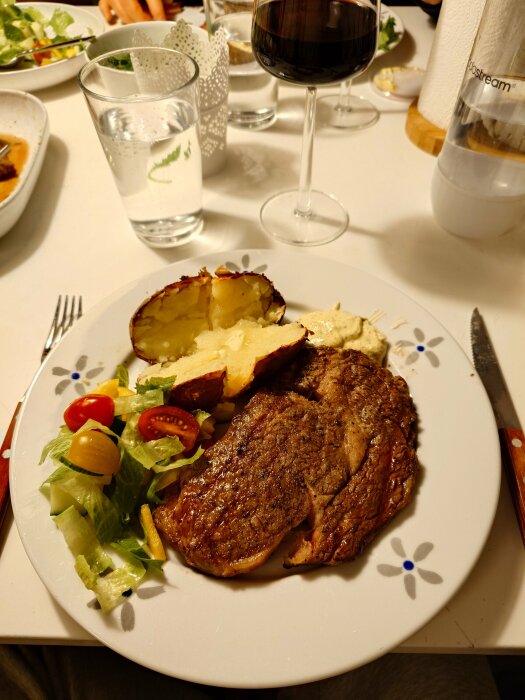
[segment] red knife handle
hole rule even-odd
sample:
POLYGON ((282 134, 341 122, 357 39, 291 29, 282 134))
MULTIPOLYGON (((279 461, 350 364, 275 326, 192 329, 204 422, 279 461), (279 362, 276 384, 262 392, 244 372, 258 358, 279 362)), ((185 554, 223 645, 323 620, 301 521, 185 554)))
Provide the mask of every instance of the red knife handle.
POLYGON ((504 464, 506 468, 508 481, 510 486, 519 523, 520 531, 525 546, 525 436, 522 430, 516 429, 500 429, 499 434, 504 464))
POLYGON ((12 417, 12 418, 0 449, 0 530, 10 503, 9 492, 9 451, 11 447, 14 430, 16 423, 17 416, 21 406, 21 402, 19 402, 12 417))

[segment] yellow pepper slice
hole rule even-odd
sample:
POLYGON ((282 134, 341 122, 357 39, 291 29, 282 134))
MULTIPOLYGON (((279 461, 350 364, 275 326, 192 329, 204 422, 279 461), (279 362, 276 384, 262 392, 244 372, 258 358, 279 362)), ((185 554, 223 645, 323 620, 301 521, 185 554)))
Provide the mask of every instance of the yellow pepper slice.
POLYGON ((93 393, 106 395, 116 399, 119 395, 118 391, 119 389, 118 379, 111 379, 102 382, 97 386, 93 393))
POLYGON ((146 538, 147 545, 154 559, 162 561, 166 561, 167 557, 160 537, 153 521, 151 511, 148 504, 142 504, 140 511, 140 519, 146 538))

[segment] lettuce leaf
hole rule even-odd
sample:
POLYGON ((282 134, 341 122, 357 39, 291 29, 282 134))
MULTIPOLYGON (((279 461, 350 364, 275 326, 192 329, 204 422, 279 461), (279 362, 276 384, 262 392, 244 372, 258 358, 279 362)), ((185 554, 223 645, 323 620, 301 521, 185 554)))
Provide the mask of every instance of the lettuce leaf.
POLYGON ((118 365, 115 373, 115 377, 118 381, 118 386, 128 388, 129 386, 129 374, 128 369, 122 364, 118 365))
POLYGON ((141 394, 150 390, 155 389, 159 389, 163 391, 163 392, 168 391, 172 388, 176 380, 176 375, 169 377, 151 377, 145 382, 136 385, 136 389, 137 393, 141 394))
POLYGON ((66 425, 62 425, 60 428, 57 436, 49 441, 43 448, 39 464, 42 464, 48 456, 54 460, 66 455, 70 447, 72 438, 74 434, 66 425))
POLYGON ((149 408, 155 407, 164 404, 164 396, 161 389, 152 389, 140 394, 134 394, 127 396, 118 397, 114 399, 115 411, 116 416, 133 413, 142 412, 149 408))
POLYGON ((68 546, 75 557, 83 554, 92 572, 96 574, 100 574, 110 568, 114 568, 113 561, 103 548, 98 540, 94 526, 88 519, 82 516, 73 505, 61 514, 54 517, 54 522, 61 531, 68 546))
POLYGON ((145 441, 138 429, 139 414, 134 414, 129 418, 121 436, 122 444, 128 451, 132 457, 142 464, 145 469, 153 469, 159 462, 167 462, 184 451, 184 447, 178 437, 164 437, 157 440, 149 441, 145 441))
POLYGON ((74 23, 74 20, 70 13, 61 8, 56 8, 53 13, 49 22, 49 26, 52 28, 56 35, 65 35, 67 27, 74 23))
POLYGON ((125 595, 136 589, 143 579, 146 573, 146 569, 142 564, 131 561, 103 576, 96 575, 90 567, 84 555, 80 555, 76 557, 75 568, 86 587, 94 592, 103 612, 108 613, 125 600, 125 595))
POLYGON ((135 537, 128 537, 110 543, 111 548, 113 549, 122 556, 144 566, 148 570, 157 571, 161 570, 164 562, 152 558, 135 537))
POLYGON ((73 498, 80 508, 87 512, 94 526, 99 541, 103 544, 111 541, 121 536, 123 529, 118 512, 114 505, 104 493, 97 478, 85 475, 68 470, 69 472, 60 481, 55 480, 62 490, 73 498))
POLYGON ((122 523, 126 524, 131 522, 133 515, 136 510, 145 480, 147 472, 140 462, 131 455, 128 450, 124 449, 121 461, 121 466, 114 478, 114 489, 110 499, 119 514, 122 523))
POLYGON ((157 504, 162 500, 158 497, 157 492, 165 488, 178 479, 178 470, 182 467, 193 463, 199 459, 205 451, 200 446, 191 457, 182 458, 164 466, 157 466, 155 470, 156 472, 151 480, 146 494, 148 501, 157 504), (173 477, 169 477, 170 473, 172 473, 173 477))

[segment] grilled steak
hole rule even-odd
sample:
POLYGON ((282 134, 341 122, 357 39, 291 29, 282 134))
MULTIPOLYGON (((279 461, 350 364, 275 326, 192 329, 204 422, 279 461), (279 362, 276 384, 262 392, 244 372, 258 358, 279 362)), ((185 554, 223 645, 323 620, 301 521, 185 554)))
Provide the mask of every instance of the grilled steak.
POLYGON ((296 529, 294 542, 284 562, 285 567, 304 565, 333 565, 355 558, 384 524, 411 501, 418 465, 415 448, 416 413, 405 382, 357 351, 307 347, 268 385, 258 391, 233 420, 226 434, 207 450, 199 462, 183 471, 177 490, 155 512, 155 524, 191 566, 220 577, 245 573, 262 564, 290 532, 296 529))

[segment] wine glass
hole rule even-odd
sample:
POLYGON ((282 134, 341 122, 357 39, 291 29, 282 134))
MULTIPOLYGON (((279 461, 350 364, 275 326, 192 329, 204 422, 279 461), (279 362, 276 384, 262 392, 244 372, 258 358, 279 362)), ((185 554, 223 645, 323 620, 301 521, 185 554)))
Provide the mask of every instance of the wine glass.
POLYGON ((307 86, 299 189, 276 194, 263 205, 260 216, 262 224, 267 233, 284 242, 304 246, 319 245, 333 240, 342 234, 348 225, 348 213, 333 196, 311 189, 311 178, 317 86, 347 79, 359 73, 367 67, 375 55, 378 33, 380 0, 255 0, 252 33, 252 48, 255 56, 264 69, 282 80, 307 86))
POLYGON ((368 100, 363 97, 351 94, 352 80, 350 79, 341 82, 338 95, 329 95, 319 98, 323 103, 330 107, 327 120, 327 125, 343 129, 359 129, 371 126, 376 123, 379 117, 379 110, 368 100))

